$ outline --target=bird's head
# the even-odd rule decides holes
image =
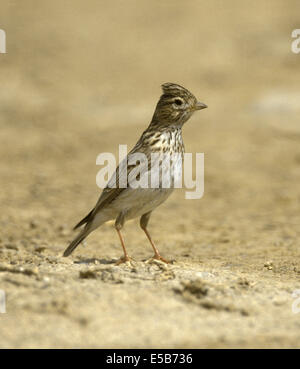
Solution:
[[[153,117],[153,121],[157,124],[165,126],[182,126],[191,116],[196,110],[207,108],[207,105],[198,101],[193,94],[183,87],[177,84],[171,83],[164,83],[162,86],[163,93],[159,100]]]

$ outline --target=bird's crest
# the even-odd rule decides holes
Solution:
[[[188,90],[181,86],[177,84],[168,82],[161,85],[164,94],[176,96],[179,95],[186,95],[193,96]]]

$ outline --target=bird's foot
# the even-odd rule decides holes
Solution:
[[[127,255],[126,255],[122,257],[115,263],[115,265],[119,265],[125,263],[126,265],[133,266],[135,260],[130,257]]]
[[[169,264],[173,262],[168,260],[167,260],[163,258],[160,254],[155,254],[153,257],[145,261],[146,264],[156,263],[161,264]]]

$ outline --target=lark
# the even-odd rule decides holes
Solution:
[[[109,220],[115,220],[115,228],[118,234],[124,255],[118,260],[117,264],[132,261],[127,252],[121,231],[126,220],[140,217],[140,226],[145,233],[154,251],[154,255],[150,260],[168,263],[161,255],[154,243],[148,231],[147,227],[152,211],[160,205],[170,196],[174,189],[175,177],[182,173],[182,160],[184,153],[184,146],[182,136],[182,128],[195,111],[207,108],[205,104],[198,101],[193,94],[183,87],[174,83],[163,83],[162,88],[163,93],[158,102],[149,126],[143,133],[136,144],[119,166],[100,196],[95,206],[73,229],[81,228],[80,232],[67,248],[63,255],[68,257],[82,241],[94,230]],[[149,186],[132,186],[133,179],[139,179],[144,176],[148,178],[150,173],[155,173],[157,185],[151,186],[152,181]],[[129,158],[136,153],[143,154],[147,159],[143,163],[129,164]],[[160,158],[167,156],[171,158],[169,165],[164,165],[165,161]],[[165,173],[169,179],[166,184],[163,180]],[[133,175],[139,164],[138,176]],[[120,179],[125,179],[125,184],[120,185]]]

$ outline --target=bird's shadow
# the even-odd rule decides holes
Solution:
[[[75,264],[103,264],[105,265],[112,264],[116,263],[117,259],[105,259],[89,258],[90,259],[85,259],[74,261]]]

